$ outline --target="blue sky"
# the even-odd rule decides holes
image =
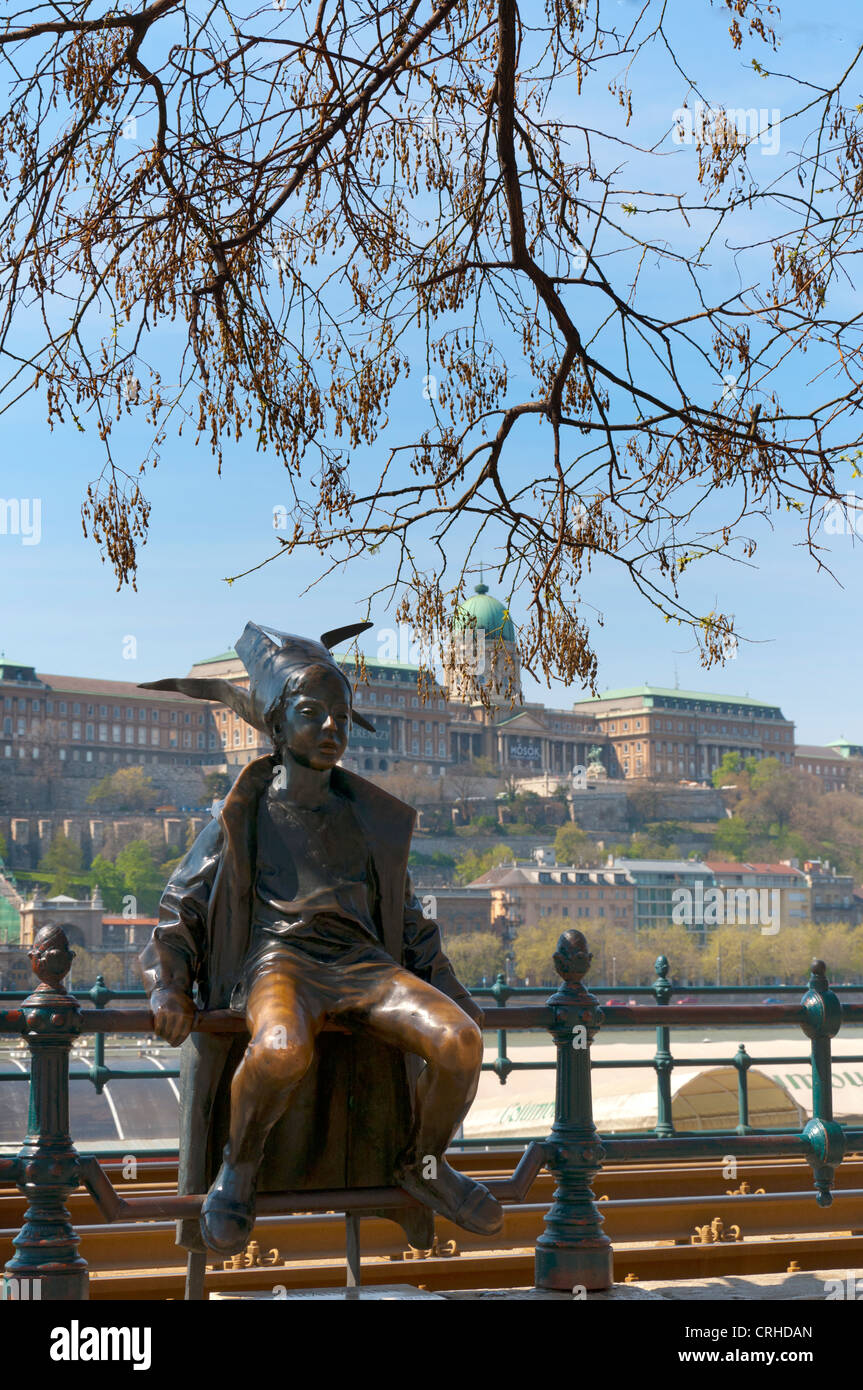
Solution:
[[[245,442],[228,449],[221,478],[206,444],[168,434],[159,467],[143,485],[152,507],[150,539],[140,553],[138,591],[117,591],[113,573],[81,531],[80,508],[86,484],[101,468],[98,438],[67,427],[46,428],[44,399],[31,395],[3,417],[2,497],[42,498],[42,533],[39,545],[25,545],[21,536],[0,535],[0,651],[44,671],[138,681],[185,673],[193,661],[230,647],[248,618],[310,634],[365,614],[358,600],[390,579],[387,553],[355,564],[302,594],[320,572],[314,558],[303,553],[282,559],[230,587],[223,581],[274,550],[273,507],[291,502],[281,466]],[[694,570],[683,596],[700,613],[719,607],[736,615],[742,637],[737,656],[722,669],[703,671],[690,633],[666,623],[639,598],[626,578],[607,564],[596,567],[582,595],[605,620],[595,635],[600,664],[599,689],[644,682],[750,695],[781,704],[802,742],[822,742],[842,735],[863,742],[863,719],[856,687],[863,673],[856,643],[861,542],[848,534],[825,537],[836,579],[818,571],[804,550],[800,519],[784,516],[753,524],[760,547],[753,566],[715,563]],[[755,77],[714,43],[727,21],[688,0],[687,55],[712,83],[708,99],[732,105],[776,105],[776,87]],[[826,25],[810,24],[811,8],[798,2],[783,7],[787,40],[779,67],[798,71],[804,55],[810,76],[834,74],[849,53],[860,20],[856,5],[833,2]],[[648,65],[641,77],[645,128],[667,118],[684,95],[663,67]],[[423,401],[421,362],[394,395],[388,440],[415,426]],[[525,696],[565,707],[584,692],[527,681]],[[531,477],[531,450],[542,448],[540,438],[525,431],[515,453],[512,476]],[[130,428],[116,436],[119,460],[134,468],[142,446]],[[371,610],[378,629],[392,625],[392,615],[380,601]],[[161,337],[158,358],[170,382],[170,340]],[[128,636],[136,638],[137,658],[124,659]],[[716,255],[716,276],[728,275],[730,263]],[[492,572],[495,556],[491,543],[482,556]],[[378,462],[373,449],[358,465],[370,468]],[[525,616],[516,599],[512,609],[516,623]],[[665,292],[658,279],[648,287],[654,296]],[[809,375],[800,366],[800,390]]]

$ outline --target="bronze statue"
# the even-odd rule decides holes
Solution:
[[[223,702],[273,739],[274,754],[249,764],[173,875],[162,897],[159,923],[141,957],[158,1035],[181,1049],[180,1192],[208,1191],[199,1222],[180,1222],[179,1243],[231,1255],[244,1249],[253,1228],[256,1190],[401,1185],[425,1205],[397,1216],[415,1246],[431,1244],[432,1209],[468,1230],[491,1235],[503,1224],[500,1206],[485,1187],[451,1168],[443,1155],[476,1094],[482,1056],[481,1011],[457,979],[442,949],[438,924],[424,917],[406,871],[415,811],[368,781],[337,766],[347,745],[351,720],[374,729],[352,705],[352,689],[328,649],[371,626],[367,622],[323,634],[320,644],[248,623],[236,648],[250,676],[249,690],[218,679],[170,679],[146,686]],[[191,1031],[197,1008],[245,1010],[250,1042]]]

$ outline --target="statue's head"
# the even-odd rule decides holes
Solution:
[[[274,743],[280,753],[288,753],[300,764],[321,771],[332,768],[344,754],[350,732],[352,693],[349,684],[338,669],[322,663],[307,668],[289,677],[278,704],[268,717],[268,727]]]
[[[319,641],[298,637],[248,622],[235,647],[249,674],[248,690],[222,678],[174,678],[148,683],[141,688],[174,690],[195,698],[217,700],[229,706],[246,722],[269,736],[277,749],[288,750],[300,763],[322,771],[335,765],[345,752],[352,720],[373,733],[375,727],[354,708],[352,686],[332,656],[329,648],[372,627],[371,623],[354,624],[325,633]]]

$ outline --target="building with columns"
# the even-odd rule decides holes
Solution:
[[[825,791],[863,784],[863,747],[843,739],[825,748],[794,745],[794,725],[776,705],[745,697],[644,686],[613,690],[560,709],[521,699],[521,672],[515,628],[507,607],[481,581],[460,607],[453,629],[466,651],[485,655],[477,680],[486,687],[487,703],[475,698],[451,670],[418,691],[418,666],[378,636],[377,651],[338,659],[355,689],[356,706],[376,725],[374,734],[354,726],[343,765],[362,774],[398,772],[439,777],[482,758],[505,776],[568,779],[574,769],[600,763],[610,779],[708,782],[728,751],[758,759],[770,757],[818,776]],[[102,777],[119,766],[142,765],[147,773],[182,784],[180,769],[236,769],[270,750],[268,740],[227,707],[169,692],[139,690],[134,683],[36,673],[33,667],[0,660],[0,770],[53,779],[59,788],[54,804],[60,805],[73,777]],[[189,675],[227,678],[242,686],[248,682],[244,666],[233,650],[195,663]],[[164,800],[193,801],[195,793],[179,791]],[[21,782],[9,804],[16,810]]]
[[[707,781],[726,753],[737,752],[744,758],[775,758],[791,767],[794,759],[794,725],[778,707],[746,697],[702,693],[646,686],[609,691],[595,698],[577,702],[572,708],[578,713],[592,716],[607,738],[610,776],[627,779],[658,778],[674,781]]]
[[[358,772],[382,774],[398,770],[437,776],[482,757],[504,773],[525,776],[547,772],[567,778],[575,766],[586,766],[590,747],[608,742],[592,716],[570,710],[549,709],[538,703],[516,703],[521,693],[519,657],[513,623],[503,604],[481,582],[461,606],[455,627],[474,651],[479,634],[488,669],[477,675],[491,687],[489,705],[465,699],[452,672],[442,683],[431,682],[423,695],[417,689],[418,666],[365,653],[362,673],[355,657],[337,658],[354,687],[356,707],[376,726],[374,734],[354,726],[343,765]],[[221,755],[210,760],[240,766],[269,751],[268,741],[232,711],[214,704],[209,710]],[[195,664],[189,674],[196,677],[223,677],[245,687],[248,678],[241,661],[232,650]]]
[[[0,660],[0,766],[11,761],[30,763],[57,776],[91,765],[102,765],[99,776],[124,765],[193,765],[202,763],[217,748],[209,708],[175,693],[139,689],[135,683],[37,673],[33,667]]]

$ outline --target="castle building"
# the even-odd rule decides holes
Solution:
[[[719,766],[726,753],[738,753],[744,758],[773,757],[790,766],[794,757],[794,723],[785,718],[780,708],[746,697],[699,693],[646,685],[606,692],[594,698],[574,703],[575,713],[592,714],[609,743],[609,774],[614,777],[706,781]]]
[[[794,763],[795,769],[818,778],[820,787],[826,792],[860,789],[863,752],[863,746],[852,744],[844,739],[838,739],[825,746],[807,745],[796,745],[794,752]]]
[[[563,709],[521,699],[521,672],[515,626],[506,606],[481,581],[459,608],[451,635],[458,660],[440,665],[440,676],[418,689],[419,666],[393,633],[378,635],[378,651],[340,659],[354,688],[356,703],[376,727],[373,733],[354,727],[343,765],[361,773],[385,774],[397,771],[438,778],[479,759],[504,776],[569,779],[574,770],[600,763],[609,779],[707,782],[729,751],[758,759],[770,757],[818,776],[827,792],[850,786],[863,764],[863,747],[839,740],[825,748],[794,747],[794,726],[778,706],[744,697],[644,686],[608,691]],[[0,766],[36,778],[54,777],[61,791],[71,778],[98,778],[122,765],[141,765],[151,774],[159,768],[238,768],[269,750],[269,741],[232,711],[212,702],[191,700],[177,693],[138,689],[136,683],[37,673],[33,667],[0,660]],[[194,663],[190,676],[225,677],[243,686],[248,676],[234,650]],[[475,686],[465,680],[458,662],[475,662]]]
[[[176,693],[140,690],[135,683],[37,673],[33,667],[0,660],[0,767],[5,760],[28,761],[59,774],[74,775],[76,771],[87,772],[87,764],[108,764],[99,775],[125,764],[198,764],[206,761],[217,746],[209,708],[196,705]]]
[[[538,703],[518,703],[521,692],[519,659],[514,626],[505,606],[481,582],[460,607],[453,629],[461,640],[461,652],[482,655],[484,667],[477,671],[477,684],[487,685],[488,707],[479,698],[469,699],[464,682],[453,668],[444,669],[442,682],[432,681],[422,694],[418,689],[419,667],[411,662],[391,659],[395,634],[388,634],[380,644],[385,656],[364,654],[362,672],[356,657],[341,658],[341,665],[355,689],[355,704],[375,726],[375,734],[354,726],[343,765],[354,771],[384,773],[399,770],[437,777],[481,757],[499,770],[520,776],[546,772],[567,778],[574,767],[587,765],[589,748],[607,742],[590,714],[548,708]],[[209,760],[242,765],[270,750],[267,740],[232,711],[213,705],[211,715],[221,756]],[[244,666],[232,650],[193,665],[190,676],[227,678],[239,685],[248,683]]]

